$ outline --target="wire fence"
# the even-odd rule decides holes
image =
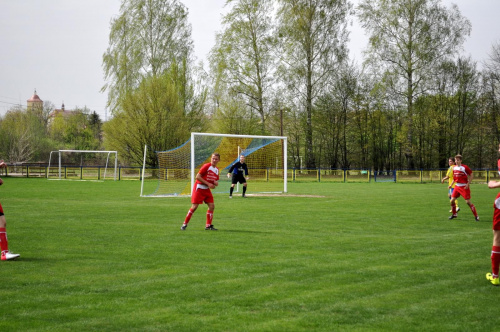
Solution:
[[[319,168],[307,169],[290,168],[287,172],[288,182],[336,182],[340,183],[357,182],[384,182],[407,183],[438,183],[445,177],[448,169],[426,170],[400,170],[378,171],[367,169],[325,169]],[[142,167],[136,166],[118,166],[115,176],[114,167],[96,166],[83,166],[65,165],[60,168],[56,166],[49,167],[45,164],[8,164],[6,168],[0,169],[0,175],[11,177],[86,180],[142,180]],[[499,180],[498,170],[488,169],[473,170],[473,183],[486,183],[491,180]],[[283,171],[273,169],[257,170],[250,169],[249,172],[252,180],[259,181],[270,181],[269,174],[273,174],[274,179],[281,177],[278,173]],[[159,174],[165,174],[157,168],[144,168],[144,179],[158,179]]]

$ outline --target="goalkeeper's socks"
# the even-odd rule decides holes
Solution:
[[[192,209],[189,209],[189,210],[186,216],[184,223],[184,225],[187,225],[189,222],[194,212]]]
[[[0,245],[1,251],[2,253],[6,251],[8,251],[8,243],[7,239],[6,228],[0,228]]]
[[[206,227],[210,227],[211,223],[212,225],[213,215],[213,211],[207,210],[206,221]]]
[[[243,186],[243,197],[245,195],[247,187],[245,186]]]
[[[500,260],[500,247],[498,246],[493,246],[492,249],[491,256],[492,270],[492,274],[497,277],[498,277],[499,272]]]
[[[232,196],[234,189],[234,187],[230,187],[230,196]]]

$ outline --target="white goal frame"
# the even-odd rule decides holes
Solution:
[[[227,137],[250,138],[277,139],[283,140],[283,159],[284,185],[283,192],[286,193],[287,191],[287,136],[274,136],[252,135],[223,134],[210,133],[206,133],[192,132],[190,141],[191,147],[191,196],[194,185],[196,176],[195,153],[195,136],[204,136]]]
[[[117,151],[90,150],[58,150],[56,151],[51,151],[50,153],[48,166],[47,173],[47,178],[49,179],[52,156],[52,153],[58,153],[58,171],[59,179],[62,179],[61,173],[62,167],[62,159],[61,154],[64,153],[107,153],[107,155],[104,176],[104,180],[106,177],[106,173],[108,166],[110,154],[114,154],[115,159],[114,168],[114,181],[118,180],[117,179],[118,157]]]

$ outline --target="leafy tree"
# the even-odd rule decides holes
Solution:
[[[101,90],[108,91],[108,105],[112,108],[112,113],[116,113],[119,109],[122,98],[139,86],[145,78],[151,75],[157,76],[170,69],[173,63],[186,64],[186,70],[189,65],[193,47],[193,43],[191,39],[191,27],[187,20],[188,13],[184,5],[175,0],[122,0],[120,15],[111,21],[111,30],[109,38],[109,46],[103,57],[103,65],[106,79],[109,80]]]
[[[8,111],[0,122],[0,139],[1,151],[3,158],[9,162],[26,162],[34,160],[40,160],[41,152],[45,146],[46,138],[46,130],[44,125],[40,120],[36,112],[29,112],[21,108],[15,108]]]
[[[91,113],[89,109],[85,108],[81,109],[77,109],[68,113],[56,113],[51,119],[49,125],[49,135],[53,142],[55,149],[98,150],[101,146],[101,123],[99,117],[95,112]]]
[[[106,136],[106,145],[108,149],[117,150],[122,159],[129,163],[140,165],[143,161],[144,145],[147,144],[151,151],[158,151],[173,148],[183,143],[189,136],[190,131],[183,111],[174,77],[174,71],[161,75],[153,76],[144,79],[138,88],[128,94],[122,104],[123,109],[104,125]],[[153,166],[157,165],[155,153],[150,153],[147,157],[147,164]]]
[[[405,101],[407,112],[407,121],[408,127],[407,146],[408,166],[413,169],[413,106],[415,98],[426,91],[428,83],[436,68],[441,62],[457,53],[460,49],[466,36],[470,34],[471,26],[470,22],[460,14],[459,8],[455,4],[449,10],[440,5],[441,0],[363,0],[358,7],[359,16],[362,26],[369,32],[369,45],[367,62],[375,66],[384,68],[384,81]]]
[[[217,42],[211,57],[215,74],[225,81],[230,98],[234,96],[244,101],[249,110],[257,113],[260,118],[261,132],[265,132],[265,121],[270,109],[270,102],[273,90],[275,61],[274,53],[275,43],[272,34],[272,16],[273,9],[271,0],[228,0],[226,5],[233,5],[229,13],[224,16],[222,22],[224,31],[216,37]],[[229,103],[234,105],[234,101]]]
[[[346,56],[346,46],[348,38],[347,25],[347,18],[352,5],[346,0],[279,0],[278,18],[279,22],[278,35],[281,47],[281,74],[282,81],[290,91],[290,96],[305,114],[305,147],[306,167],[314,168],[316,163],[313,151],[313,126],[312,122],[313,106],[316,99],[324,90],[326,84]]]
[[[484,86],[483,90],[487,97],[487,107],[489,110],[491,121],[493,125],[493,134],[496,139],[496,142],[500,142],[500,70],[500,41],[497,41],[492,47],[488,61],[484,64],[486,69],[483,75],[484,79],[483,82]]]

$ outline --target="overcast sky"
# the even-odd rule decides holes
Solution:
[[[109,115],[106,111],[107,94],[99,92],[104,83],[102,65],[102,56],[107,47],[111,20],[119,14],[120,0],[0,0],[0,116],[16,104],[26,105],[26,100],[32,96],[35,88],[42,101],[50,101],[59,109],[63,101],[67,110],[85,106],[99,114],[104,121]],[[461,13],[472,22],[472,32],[465,44],[464,56],[470,56],[479,63],[487,59],[493,43],[500,41],[500,0],[441,0],[448,8],[452,2],[459,6]],[[192,25],[192,35],[198,60],[204,61],[215,40],[215,32],[221,30],[220,21],[221,15],[226,12],[224,8],[225,0],[179,0],[189,8],[189,20]],[[351,56],[361,63],[361,50],[365,48],[367,39],[355,20],[351,28]],[[350,1],[358,4],[358,0]]]

